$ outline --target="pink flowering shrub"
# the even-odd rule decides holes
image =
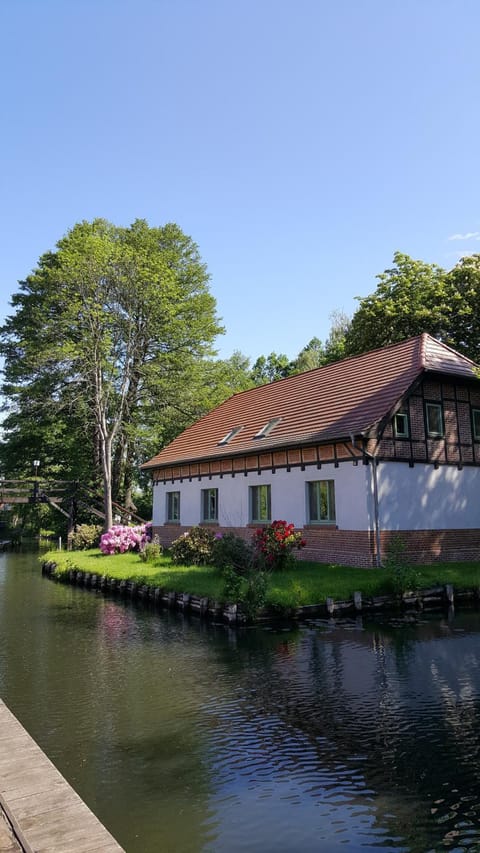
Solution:
[[[108,555],[123,553],[127,551],[141,551],[147,543],[151,541],[151,532],[152,524],[149,522],[143,525],[133,526],[115,524],[105,533],[100,537],[100,548],[103,554]]]

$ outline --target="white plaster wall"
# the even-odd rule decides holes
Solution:
[[[166,491],[180,491],[181,514],[180,523],[184,526],[197,525],[201,519],[201,490],[208,488],[219,488],[219,526],[224,527],[243,527],[249,523],[249,487],[253,485],[271,484],[271,505],[272,519],[284,519],[302,528],[307,519],[306,482],[317,480],[334,480],[336,501],[336,523],[339,529],[360,530],[373,529],[373,501],[371,491],[371,466],[355,465],[345,461],[337,468],[332,464],[323,465],[321,469],[306,466],[305,472],[293,467],[289,473],[286,469],[277,469],[275,473],[268,471],[262,472],[260,476],[256,473],[230,475],[205,477],[188,481],[154,485],[153,519],[154,525],[163,525],[166,519]]]
[[[389,530],[452,529],[480,528],[480,467],[466,467],[460,470],[453,466],[439,466],[437,470],[431,465],[417,464],[411,469],[407,464],[384,462],[378,464],[378,488],[380,529]]]

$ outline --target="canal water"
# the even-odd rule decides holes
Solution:
[[[244,851],[271,853],[355,851],[480,851],[480,614],[473,612],[408,622],[353,620],[335,624],[320,620],[293,627],[231,629],[111,599],[99,593],[57,584],[41,576],[37,554],[0,554],[0,695],[68,780],[129,853],[234,853]]]

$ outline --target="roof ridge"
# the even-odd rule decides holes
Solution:
[[[286,381],[298,376],[310,374],[316,371],[321,371],[346,362],[372,355],[378,352],[390,350],[395,347],[403,346],[416,339],[420,339],[422,335],[429,335],[425,332],[420,334],[414,335],[407,338],[368,350],[339,359],[320,366],[293,374],[255,386],[251,388],[236,392],[228,399],[247,393],[257,388],[264,387]]]
[[[439,339],[434,337],[428,333],[424,333],[425,337],[428,338],[461,359],[478,368],[479,364],[475,361]]]
[[[426,369],[426,349],[427,337],[431,337],[428,332],[423,332],[420,337],[420,366],[424,369]]]

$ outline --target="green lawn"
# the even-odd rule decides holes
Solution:
[[[53,551],[43,555],[42,559],[57,562],[57,575],[62,574],[73,568],[118,579],[123,579],[176,591],[223,600],[223,581],[218,571],[212,567],[186,566],[173,565],[168,556],[162,556],[152,564],[143,563],[135,553],[107,556],[103,555],[97,550],[87,551],[65,552]],[[392,591],[391,577],[387,569],[364,569],[298,561],[294,569],[270,575],[267,594],[267,604],[288,607],[322,603],[329,596],[337,600],[347,600],[358,590],[365,596],[386,594]],[[451,583],[456,589],[480,587],[480,562],[470,563],[448,563],[416,567],[419,587],[426,588],[438,584]]]

